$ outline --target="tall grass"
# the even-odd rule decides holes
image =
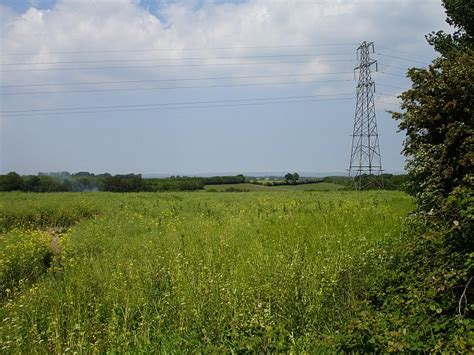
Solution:
[[[76,194],[62,193],[43,195],[30,194],[26,193],[11,192],[1,194],[0,205],[0,232],[5,232],[14,229],[35,229],[58,228],[65,228],[73,225],[83,218],[90,218],[97,214],[102,208],[99,203],[93,207],[89,198],[86,194]]]
[[[0,299],[4,301],[24,285],[37,278],[44,273],[45,273],[51,262],[51,251],[50,247],[51,239],[50,235],[44,232],[38,231],[28,231],[16,230],[6,234],[0,234]]]
[[[240,194],[179,193],[153,194],[100,194],[15,195],[12,200],[19,199],[23,204],[62,207],[60,201],[71,204],[66,210],[85,203],[97,217],[80,221],[61,241],[61,254],[43,277],[21,294],[7,299],[0,311],[0,344],[3,351],[44,352],[89,351],[193,351],[252,350],[257,351],[318,350],[318,335],[329,326],[321,301],[341,273],[349,271],[355,260],[374,252],[398,237],[401,231],[403,218],[412,206],[410,199],[401,193],[381,192],[356,193],[350,192],[296,192],[275,193],[256,192]]]

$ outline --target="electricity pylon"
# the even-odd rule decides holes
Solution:
[[[353,71],[359,71],[359,78],[357,88],[357,100],[352,139],[352,145],[349,172],[349,177],[353,178],[354,183],[356,190],[361,190],[370,187],[382,188],[383,187],[381,158],[374,100],[375,84],[371,76],[371,67],[375,64],[376,70],[378,70],[377,61],[370,58],[370,50],[374,51],[374,43],[364,41],[357,49],[357,53],[360,64]]]

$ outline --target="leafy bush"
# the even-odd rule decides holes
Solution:
[[[15,230],[7,234],[0,235],[0,296],[3,300],[3,302],[13,294],[17,288],[22,286],[35,279],[46,271],[51,261],[51,248],[50,250],[51,237],[48,233],[37,231],[25,231]]]
[[[346,291],[347,277],[342,273],[335,287],[330,293],[354,296],[349,303],[346,296],[336,303],[334,309],[343,309],[345,305],[351,311],[341,312],[343,319],[335,333],[322,337],[333,347],[341,351],[384,352],[388,351],[445,352],[474,352],[474,267],[474,240],[471,233],[474,229],[473,168],[474,119],[472,109],[474,102],[474,42],[472,22],[473,0],[444,0],[449,22],[458,29],[452,36],[441,32],[429,35],[429,40],[442,55],[428,69],[412,69],[407,72],[413,83],[412,88],[401,95],[404,112],[393,114],[407,134],[404,152],[408,159],[408,190],[415,198],[417,209],[408,222],[404,238],[392,247],[393,251],[387,263],[375,263],[373,268],[354,268],[352,290]]]

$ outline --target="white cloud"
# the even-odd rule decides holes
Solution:
[[[111,70],[88,70],[7,72],[2,75],[4,84],[47,82],[67,82],[136,79],[164,77],[253,75],[257,74],[347,72],[356,64],[348,61],[355,58],[355,44],[366,39],[375,41],[376,46],[407,50],[429,55],[429,48],[425,45],[423,37],[427,30],[439,28],[444,16],[439,4],[409,0],[389,2],[365,1],[297,1],[251,0],[238,4],[229,3],[219,4],[209,1],[197,9],[195,0],[166,3],[162,8],[163,22],[140,6],[138,0],[59,0],[51,10],[30,9],[21,15],[16,15],[11,11],[1,11],[7,19],[3,29],[2,51],[9,54],[32,53],[25,56],[8,56],[3,58],[4,63],[29,63],[83,61],[83,63],[65,63],[31,66],[3,66],[2,69],[99,67],[108,66],[128,66],[134,68]],[[300,64],[252,65],[247,63],[281,61],[308,61],[316,58],[305,57],[210,59],[178,61],[158,60],[154,62],[107,62],[128,59],[134,60],[232,57],[330,52],[347,54],[339,56],[321,56],[318,62],[304,62]],[[176,65],[180,63],[205,64],[201,67],[161,68],[156,65]],[[337,44],[329,47],[291,47],[305,44]],[[384,57],[382,67],[397,64],[396,59]],[[321,92],[332,92],[338,88],[333,84],[317,89]],[[10,106],[9,97],[3,99],[3,105]],[[199,51],[179,50],[190,48],[205,48]],[[336,46],[341,43],[354,43],[354,46]],[[90,60],[106,60],[106,62],[86,63]],[[241,63],[236,66],[218,65],[227,63]],[[423,11],[425,16],[419,16],[418,11]],[[277,48],[253,48],[273,46]]]
[[[37,10],[32,8],[17,18],[15,22],[4,30],[4,51],[9,53],[96,50],[151,49],[208,47],[265,46],[290,44],[333,43],[355,43],[366,39],[373,40],[378,44],[397,48],[398,46],[413,47],[422,43],[425,28],[437,28],[441,22],[439,4],[426,2],[418,4],[416,0],[396,1],[392,4],[385,2],[378,4],[374,1],[314,1],[299,1],[252,0],[241,4],[215,4],[209,1],[196,11],[192,0],[165,5],[162,15],[166,20],[166,24],[140,7],[137,0],[60,0],[52,10]],[[39,57],[31,57],[27,60],[59,60],[70,56],[57,54],[53,56],[44,54]],[[107,54],[107,58],[135,57],[133,53]],[[232,53],[256,53],[253,49],[242,49]],[[215,56],[223,51],[208,50],[206,55]],[[424,12],[425,16],[418,16],[414,8]],[[178,54],[161,52],[160,57]],[[324,48],[315,48],[314,52],[328,50]],[[190,52],[177,53],[182,56]]]
[[[209,0],[196,9],[196,1],[162,2],[160,16],[156,17],[139,4],[139,0],[60,0],[49,11],[31,8],[21,15],[0,4],[2,29],[2,53],[13,54],[32,53],[28,55],[2,57],[3,63],[84,61],[101,60],[172,58],[204,58],[313,53],[348,53],[341,56],[323,56],[322,60],[355,59],[355,45],[364,40],[373,40],[378,48],[387,47],[394,51],[401,50],[428,57],[433,54],[423,39],[426,33],[444,27],[444,13],[438,1],[396,0],[392,2],[371,0],[356,1],[336,0],[316,1],[252,0],[237,4],[231,3],[217,4]],[[42,83],[80,82],[218,76],[236,76],[298,73],[351,72],[354,62],[320,62],[273,65],[248,65],[244,63],[261,62],[307,60],[312,58],[287,57],[276,59],[271,57],[226,60],[206,59],[184,61],[199,64],[240,63],[235,66],[216,65],[178,68],[132,68],[116,70],[48,71],[2,72],[2,85]],[[58,95],[2,96],[1,102],[3,109],[13,110],[25,107],[26,101],[28,108],[59,107],[76,107],[94,105],[146,102],[141,91],[105,96],[97,95]],[[329,84],[281,87],[281,92],[289,95],[330,94],[353,90],[354,84]],[[148,62],[62,63],[48,65],[38,65],[37,68],[55,68],[97,66],[125,66],[176,65],[180,61]],[[175,90],[176,98],[160,94],[156,100],[181,101],[192,100],[198,94]],[[243,96],[247,91],[228,93],[221,89],[217,94],[203,99],[214,100]],[[278,78],[274,81],[316,80],[325,78],[300,76],[296,78]],[[259,96],[275,96],[275,88],[262,87]],[[384,67],[399,63],[393,58],[379,57]],[[336,46],[295,47],[309,44],[335,44]],[[1,66],[2,70],[17,68],[31,68],[31,66]],[[157,86],[162,84],[136,84],[136,87]],[[184,50],[191,48],[203,48],[206,50]],[[95,86],[80,86],[86,90]],[[118,86],[109,85],[100,87],[113,88]],[[337,46],[342,43],[351,45]]]

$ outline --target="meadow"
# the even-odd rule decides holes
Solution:
[[[4,193],[0,195],[0,293],[2,300],[0,311],[0,351],[5,352],[28,352],[179,351],[281,351],[322,350],[321,335],[331,331],[343,318],[343,311],[327,306],[327,298],[350,297],[351,283],[347,284],[348,294],[337,295],[333,288],[339,276],[367,263],[383,262],[391,243],[396,242],[402,234],[404,217],[413,208],[411,198],[400,192],[376,191],[363,192],[339,191],[323,192],[298,190],[271,192],[265,190],[242,193],[177,192],[173,193],[54,193],[50,194]]]
[[[266,191],[268,192],[300,190],[305,191],[332,191],[339,190],[344,188],[344,186],[339,184],[323,182],[319,182],[317,183],[311,183],[295,185],[266,186],[262,184],[243,183],[235,184],[205,185],[204,189],[208,191],[227,192],[237,191],[237,192]]]

